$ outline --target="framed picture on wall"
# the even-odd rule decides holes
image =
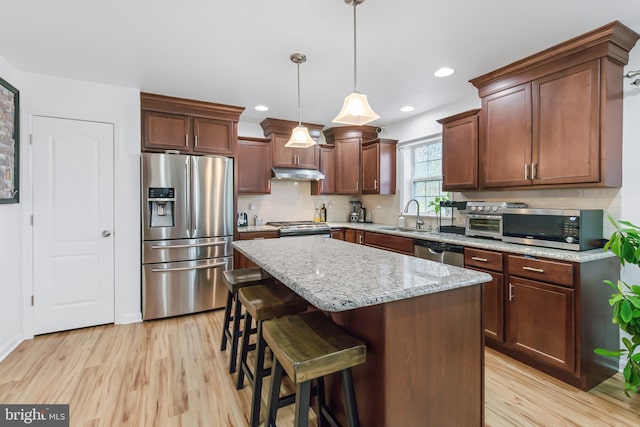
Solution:
[[[0,77],[0,204],[7,203],[19,203],[19,197],[19,91]]]

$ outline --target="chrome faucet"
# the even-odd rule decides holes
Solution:
[[[415,202],[416,204],[416,213],[417,211],[416,218],[416,229],[419,230],[422,224],[423,225],[424,225],[424,221],[420,218],[419,211],[419,203],[416,199],[412,199],[410,200],[409,200],[405,207],[404,212],[404,213],[408,213],[409,206],[411,202]]]

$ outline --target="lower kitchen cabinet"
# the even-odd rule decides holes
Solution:
[[[364,231],[351,229],[346,229],[345,231],[345,235],[344,240],[352,243],[363,244],[364,244]]]
[[[279,238],[279,231],[262,231],[258,232],[245,232],[239,233],[239,240],[269,239],[270,238]],[[257,267],[257,265],[251,261],[238,251],[234,251],[234,269]]]
[[[464,251],[464,263],[465,267],[484,272],[491,275],[492,280],[483,285],[484,332],[486,340],[492,340],[500,343],[504,342],[504,285],[503,262],[503,254],[500,252],[477,249],[467,247]]]
[[[364,233],[364,245],[374,247],[400,253],[407,255],[413,255],[414,251],[414,243],[413,239],[381,233],[371,232],[368,231]]]
[[[333,229],[330,231],[330,235],[332,239],[346,240],[345,239],[345,230],[343,229]]]
[[[573,289],[544,283],[516,277],[510,277],[508,288],[508,295],[506,307],[506,345],[513,349],[541,362],[558,367],[569,372],[574,372],[575,366],[575,324],[574,293]]]

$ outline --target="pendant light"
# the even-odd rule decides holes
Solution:
[[[298,125],[293,130],[290,139],[285,145],[285,147],[296,148],[307,148],[317,144],[311,137],[306,127],[301,125],[300,100],[300,64],[306,62],[306,58],[305,54],[295,53],[290,56],[291,61],[297,64],[298,97]]]
[[[381,117],[373,111],[368,102],[366,95],[362,94],[357,91],[357,60],[356,37],[356,6],[364,2],[364,0],[343,0],[349,5],[353,5],[354,26],[353,24],[354,32],[354,91],[345,98],[342,108],[337,116],[333,119],[333,123],[337,123],[353,125],[364,125]]]

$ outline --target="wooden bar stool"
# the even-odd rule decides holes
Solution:
[[[312,380],[318,380],[318,424],[321,425],[324,419],[337,424],[325,402],[323,377],[332,373],[341,372],[347,419],[350,426],[359,426],[359,421],[351,372],[351,368],[366,361],[366,346],[362,341],[348,334],[321,312],[314,311],[265,321],[262,327],[264,340],[273,353],[274,361],[272,372],[272,380],[268,399],[267,426],[275,426],[283,369],[296,385],[295,406],[295,427],[308,426],[308,420]]]
[[[299,313],[307,309],[307,301],[302,298],[285,286],[279,283],[274,283],[270,285],[261,285],[243,288],[238,291],[238,300],[246,310],[241,349],[240,364],[236,387],[239,391],[244,385],[245,375],[252,387],[252,399],[250,419],[250,426],[254,427],[258,426],[260,411],[262,384],[263,378],[270,373],[270,369],[264,369],[264,362],[266,346],[262,334],[262,326],[264,321],[282,316]],[[247,360],[248,352],[256,348],[256,358],[253,370],[249,367]],[[249,344],[253,318],[256,322],[256,344]]]
[[[237,360],[239,339],[243,334],[240,328],[240,321],[243,316],[241,313],[241,305],[237,301],[238,290],[245,287],[268,284],[273,282],[273,278],[260,268],[256,267],[249,268],[229,270],[223,272],[223,282],[226,286],[228,290],[227,300],[225,310],[221,340],[220,350],[225,351],[227,347],[227,341],[231,342],[231,349],[229,369],[229,373],[235,373],[237,369]]]

